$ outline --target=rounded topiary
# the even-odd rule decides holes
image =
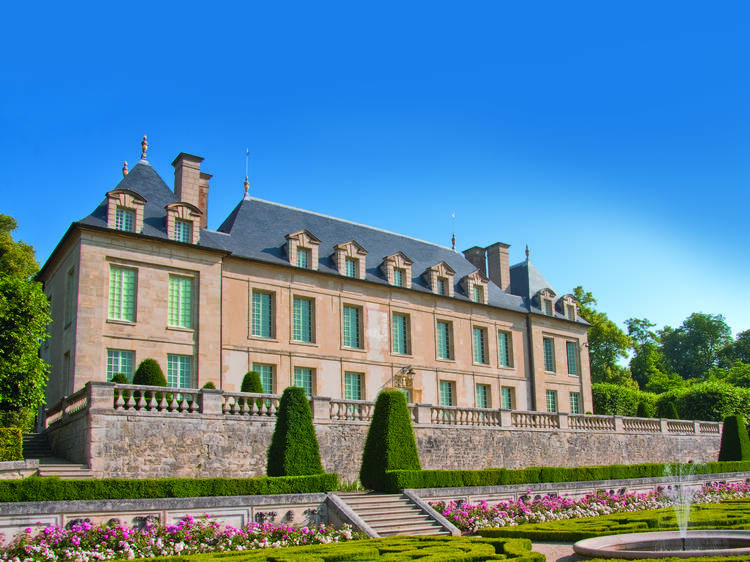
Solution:
[[[262,393],[264,392],[259,372],[253,371],[248,371],[244,376],[241,385],[241,392],[258,393]]]
[[[385,473],[389,470],[421,470],[413,429],[406,400],[403,393],[397,390],[385,390],[378,395],[364,448],[360,473],[360,481],[365,488],[388,491],[385,481]]]
[[[216,389],[216,388],[215,384],[211,381],[209,381],[205,383],[202,388],[205,389]]]
[[[725,418],[721,438],[718,461],[739,461],[750,460],[750,439],[742,416],[733,415]]]
[[[110,382],[120,384],[131,384],[127,375],[123,373],[117,373],[112,376],[112,378]]]
[[[167,386],[167,381],[159,364],[153,359],[147,358],[140,363],[133,377],[133,384],[138,385],[165,387]]]
[[[323,473],[318,443],[312,421],[312,414],[307,396],[301,387],[287,387],[281,397],[275,427],[270,446],[267,453],[267,476],[295,476],[319,474]]]

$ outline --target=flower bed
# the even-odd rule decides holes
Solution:
[[[575,499],[567,496],[549,496],[533,501],[513,500],[490,505],[484,501],[476,505],[456,502],[431,502],[432,507],[439,512],[466,534],[475,534],[479,529],[492,528],[577,518],[590,517],[615,513],[648,510],[669,507],[681,501],[670,489],[660,487],[656,491],[643,493],[613,494],[602,492]],[[714,483],[703,487],[692,495],[691,504],[717,503],[725,500],[750,497],[750,484],[745,483],[729,484]]]
[[[95,526],[87,522],[76,524],[67,529],[55,526],[43,527],[36,532],[31,528],[7,545],[0,544],[0,560],[11,560],[17,562],[29,560],[101,560],[147,558],[161,556],[183,555],[219,551],[239,551],[275,547],[332,543],[360,538],[360,534],[347,527],[337,530],[330,526],[294,528],[286,525],[262,524],[252,523],[242,528],[227,526],[209,518],[197,519],[187,516],[177,524],[168,526],[146,523],[140,529],[112,523]]]

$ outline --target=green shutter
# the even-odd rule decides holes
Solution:
[[[408,324],[406,315],[394,313],[392,319],[392,329],[393,353],[402,354],[408,354]]]
[[[513,389],[509,387],[502,387],[502,408],[508,410],[513,409]]]
[[[498,332],[498,343],[499,365],[506,367],[511,367],[510,358],[509,333],[505,332]]]
[[[136,275],[135,270],[111,266],[110,271],[109,298],[108,309],[108,319],[115,320],[133,322],[135,321],[135,297]]]
[[[361,348],[362,346],[360,330],[360,309],[355,307],[348,306],[344,306],[344,347]]]
[[[273,337],[272,330],[273,307],[271,294],[257,291],[253,291],[252,296],[252,336],[269,338]]]
[[[554,341],[550,338],[544,338],[543,343],[544,359],[545,371],[550,372],[555,372],[554,344]]]
[[[313,341],[312,334],[312,300],[295,297],[293,301],[293,340],[310,343]]]
[[[578,375],[578,358],[577,347],[576,343],[572,342],[567,342],[566,345],[567,351],[568,373],[571,375]]]
[[[487,362],[486,343],[485,330],[481,328],[475,327],[473,329],[473,347],[474,361],[475,363],[486,364]]]
[[[450,336],[450,327],[448,323],[439,321],[437,324],[437,340],[438,352],[437,354],[439,359],[451,359]]]
[[[170,326],[191,329],[193,324],[192,317],[192,278],[176,276],[170,276],[169,283],[168,320]]]
[[[489,408],[489,386],[482,384],[476,384],[476,406],[479,408]]]

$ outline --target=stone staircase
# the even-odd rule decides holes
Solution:
[[[84,479],[93,478],[93,475],[87,465],[72,463],[64,459],[55,456],[50,447],[46,434],[31,433],[33,434],[24,434],[23,439],[23,455],[24,459],[35,459],[39,461],[38,476],[55,476],[65,479]]]
[[[451,531],[447,529],[437,521],[421,507],[404,494],[384,494],[372,493],[341,493],[335,494],[337,498],[348,506],[364,522],[381,537],[400,535],[451,535]]]

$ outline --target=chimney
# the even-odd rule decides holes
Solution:
[[[208,203],[209,181],[212,177],[212,175],[207,173],[201,172],[199,178],[199,187],[198,206],[203,213],[201,220],[201,225],[203,228],[207,228],[208,207]]]
[[[174,192],[178,201],[188,203],[197,207],[203,211],[205,217],[207,209],[201,205],[200,196],[202,189],[203,175],[200,171],[200,165],[204,158],[185,153],[180,153],[172,163],[175,169],[175,175]],[[208,179],[205,179],[205,185],[206,197],[208,188]],[[210,179],[210,175],[206,174]]]
[[[465,258],[477,268],[485,277],[487,276],[486,257],[486,250],[478,246],[473,247],[463,251]]]
[[[498,242],[491,245],[486,248],[489,274],[489,279],[504,291],[508,291],[510,287],[509,249],[510,245]]]

